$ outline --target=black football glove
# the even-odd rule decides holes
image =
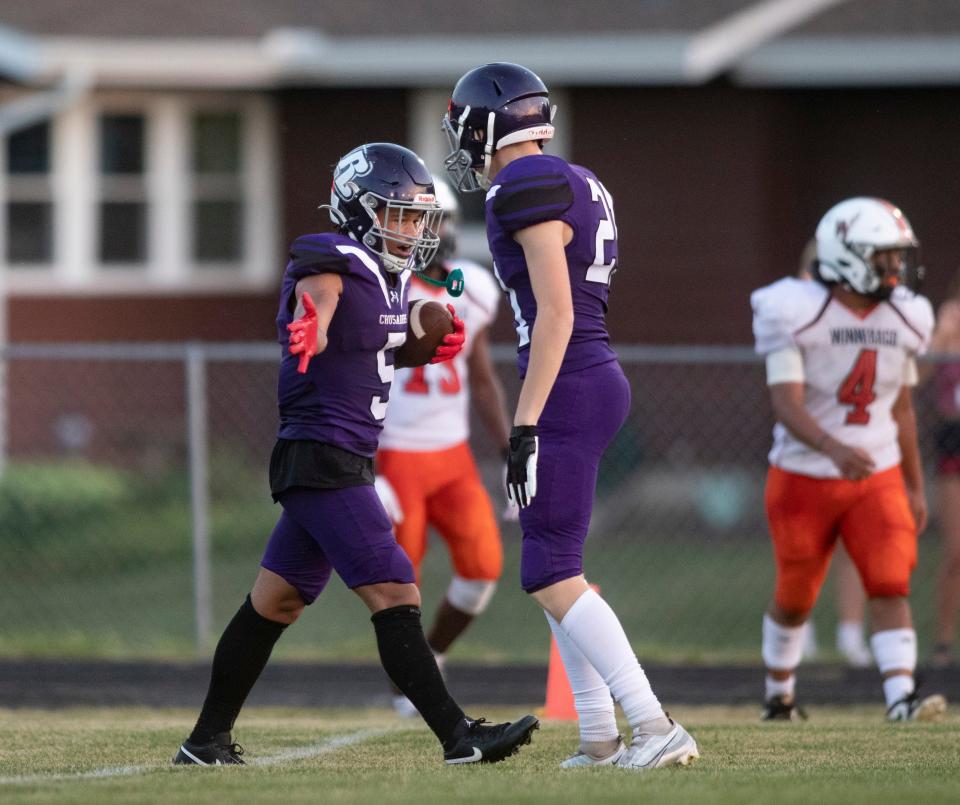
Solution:
[[[510,434],[506,481],[507,497],[521,508],[529,506],[537,491],[537,480],[536,476],[538,445],[537,430],[535,426],[514,426]]]

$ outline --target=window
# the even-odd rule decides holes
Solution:
[[[145,178],[145,122],[142,114],[103,114],[99,121],[100,187],[98,256],[100,262],[107,266],[144,264],[147,259],[147,212]]]
[[[8,269],[10,292],[125,293],[160,289],[203,290],[222,288],[225,280],[233,289],[262,291],[275,282],[280,250],[277,132],[273,103],[267,95],[251,92],[193,92],[104,90],[91,93],[47,122],[0,138],[0,270]]]
[[[53,256],[53,208],[50,175],[50,124],[41,123],[11,134],[6,143],[7,196],[5,213],[6,235],[6,262],[17,267],[31,267],[50,263]]]
[[[8,261],[13,264],[47,264],[52,258],[52,205],[48,202],[9,201],[7,205],[7,216],[8,238],[7,243]]]
[[[47,174],[49,170],[49,123],[41,123],[18,132],[14,132],[8,139],[8,151],[7,160],[8,170],[11,175],[40,174]]]
[[[192,257],[201,266],[222,263],[238,264],[243,255],[243,191],[241,167],[241,118],[237,112],[201,112],[193,114],[191,131],[192,147]]]

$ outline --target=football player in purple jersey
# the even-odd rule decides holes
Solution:
[[[253,589],[225,630],[215,651],[209,690],[194,730],[175,755],[173,763],[208,765],[240,764],[242,751],[230,736],[236,717],[281,634],[323,590],[333,569],[370,609],[382,665],[393,682],[411,700],[441,743],[447,764],[500,761],[528,741],[538,722],[533,716],[495,726],[467,718],[449,694],[422,631],[419,593],[410,561],[394,539],[392,525],[374,489],[373,459],[387,406],[397,351],[407,332],[407,287],[411,272],[423,270],[437,249],[440,213],[430,172],[415,153],[396,144],[374,143],[358,147],[342,158],[334,171],[329,212],[337,232],[302,236],[293,242],[281,289],[276,331],[283,349],[278,388],[280,429],[270,464],[271,493],[283,510],[267,545]],[[463,324],[454,318],[454,330],[437,349],[433,361],[450,359],[464,346]]]
[[[496,274],[513,307],[519,341],[518,364],[523,382],[514,418],[507,464],[509,491],[521,507],[522,544],[521,577],[523,588],[544,608],[573,689],[580,730],[580,750],[561,764],[562,768],[602,765],[641,769],[688,763],[699,756],[694,738],[664,713],[614,611],[586,582],[583,569],[583,547],[590,520],[600,458],[628,414],[631,390],[609,342],[605,319],[611,277],[618,266],[617,233],[612,197],[590,170],[541,151],[554,132],[547,87],[534,73],[516,64],[493,63],[470,70],[456,83],[443,124],[453,149],[444,164],[459,191],[486,190],[486,229]],[[613,701],[620,703],[633,731],[629,747],[619,738]]]

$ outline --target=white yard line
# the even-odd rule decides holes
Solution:
[[[267,756],[252,758],[247,763],[251,766],[268,766],[325,755],[339,750],[390,733],[390,729],[366,729],[343,735],[336,736],[320,743],[290,749]],[[129,776],[150,772],[169,767],[169,763],[143,764],[145,765],[106,767],[84,772],[16,775],[0,777],[0,786],[37,784],[42,783],[89,780]]]
[[[386,729],[369,730],[369,729],[331,738],[323,743],[290,749],[273,755],[252,759],[249,765],[260,766],[272,765],[319,756],[333,752],[345,747],[361,743],[367,740],[385,735],[392,730]]]

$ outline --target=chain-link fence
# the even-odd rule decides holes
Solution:
[[[270,501],[265,471],[276,428],[275,392],[277,348],[271,345],[18,345],[5,349],[5,438],[0,499],[0,656],[186,657],[208,649],[249,588],[278,510]],[[623,347],[619,351],[633,388],[633,413],[604,458],[587,552],[587,572],[621,616],[642,659],[701,661],[757,661],[760,616],[772,590],[773,568],[761,503],[772,420],[761,365],[747,348],[687,347]],[[519,591],[519,531],[515,523],[503,523],[507,567],[494,603],[457,645],[456,657],[473,660],[539,662],[545,660],[548,632],[538,608]],[[366,609],[336,580],[278,646],[278,657],[338,659],[376,657]],[[932,525],[922,539],[912,598],[922,644],[932,632],[934,576],[939,548],[933,455],[937,419],[932,384],[925,384],[916,396],[922,447],[929,470]],[[423,570],[423,590],[427,614],[444,593],[450,575],[445,550],[435,539]],[[476,425],[475,453],[494,496],[499,496],[499,459]],[[822,637],[832,633],[836,600],[828,582],[815,617]],[[510,348],[494,350],[510,400],[519,389]]]

